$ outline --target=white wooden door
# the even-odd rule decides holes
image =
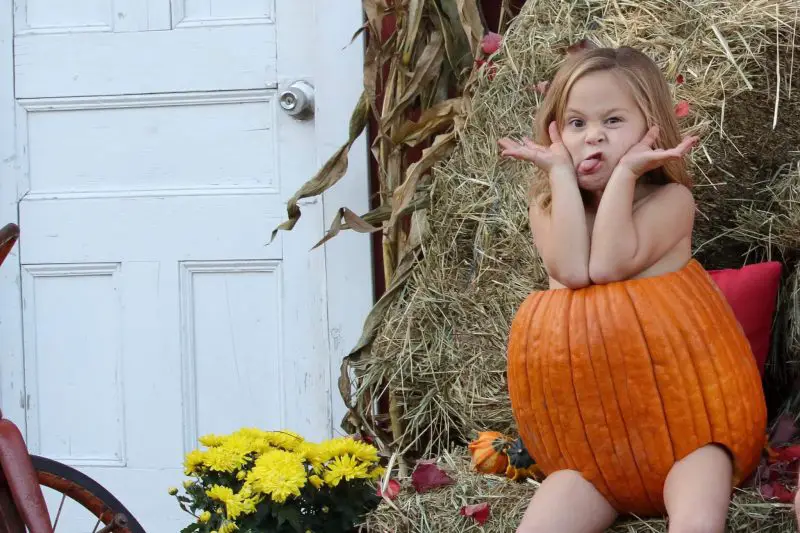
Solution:
[[[371,298],[366,237],[310,253],[326,224],[322,202],[307,201],[296,229],[266,246],[271,230],[285,218],[285,202],[345,137],[347,115],[360,81],[360,62],[350,60],[338,80],[320,75],[343,49],[360,21],[360,1],[334,11],[328,2],[267,0],[13,0],[13,24],[9,16],[12,0],[0,0],[0,105],[2,223],[17,219],[22,231],[19,247],[1,271],[2,403],[5,414],[24,429],[30,451],[80,468],[114,493],[151,532],[177,531],[189,522],[165,489],[182,481],[181,459],[200,435],[243,427],[290,428],[312,439],[326,438],[339,427],[333,368],[355,338]],[[324,93],[343,95],[326,101],[340,110],[321,116],[338,120],[336,135],[319,129],[318,120],[298,121],[284,114],[276,97],[290,82],[308,80]],[[347,285],[330,292],[325,274],[342,270],[343,256],[355,261]],[[345,294],[354,311],[347,324],[327,316]],[[366,205],[366,179],[360,189],[351,189],[350,207]],[[340,25],[337,32],[314,30],[328,24]]]

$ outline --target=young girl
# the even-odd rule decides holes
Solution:
[[[531,294],[540,311],[519,309],[511,334],[509,356],[509,387],[513,408],[524,442],[548,475],[527,508],[517,532],[588,533],[605,531],[621,513],[668,512],[670,533],[723,532],[732,486],[752,471],[760,452],[758,438],[764,435],[765,409],[751,353],[742,348],[735,354],[713,352],[719,344],[714,332],[686,333],[685,319],[664,315],[663,324],[651,325],[675,339],[707,334],[708,360],[719,357],[739,364],[735,402],[746,402],[747,420],[694,420],[697,434],[685,442],[657,402],[658,418],[637,403],[659,399],[660,373],[643,348],[656,390],[613,406],[606,404],[611,385],[594,393],[581,388],[587,372],[574,370],[582,354],[569,353],[580,334],[593,361],[599,355],[623,362],[622,367],[609,364],[608,384],[632,390],[636,383],[618,374],[633,358],[625,340],[614,353],[608,339],[629,334],[634,325],[603,316],[628,313],[626,309],[610,306],[594,315],[601,325],[589,323],[573,334],[570,298],[579,298],[589,310],[593,298],[603,302],[603,286],[665,280],[702,268],[692,262],[691,241],[695,207],[684,159],[698,139],[680,137],[668,86],[654,62],[633,48],[597,48],[569,57],[554,78],[536,117],[535,141],[500,139],[501,155],[532,162],[539,173],[531,191],[529,218],[535,245],[550,276],[550,295]],[[572,365],[566,375],[576,394],[564,397],[551,371],[541,372]],[[666,450],[643,449],[641,444],[650,434],[663,434]],[[692,296],[690,289],[683,298],[698,298],[696,307],[722,307],[710,294]],[[589,452],[582,455],[572,449],[576,427]],[[588,408],[600,403],[600,423],[589,424]],[[589,361],[589,370],[601,389],[601,364]],[[554,345],[566,330],[565,357],[560,360]],[[614,417],[619,418],[622,437],[608,438]],[[723,329],[734,321],[728,307],[718,318]],[[713,406],[705,390],[685,394]],[[648,454],[669,453],[669,462],[650,460]],[[649,339],[652,333],[644,326],[640,337]],[[600,450],[611,458],[601,462]],[[726,392],[721,375],[719,392]],[[664,420],[662,429],[651,421]],[[654,310],[665,303],[653,301]]]

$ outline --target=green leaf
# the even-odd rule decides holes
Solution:
[[[297,533],[304,533],[304,529],[302,527],[300,523],[300,511],[296,507],[287,505],[282,508],[281,511],[282,518],[290,524],[294,528]]]
[[[181,533],[190,533],[198,531],[201,529],[201,524],[200,524],[196,522],[189,525],[183,529],[182,528]]]

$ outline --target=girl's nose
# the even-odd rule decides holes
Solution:
[[[589,144],[594,145],[605,141],[605,134],[601,127],[591,127],[587,129],[586,136],[586,142]]]

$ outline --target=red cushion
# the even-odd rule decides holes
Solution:
[[[780,262],[772,261],[748,265],[738,269],[710,270],[709,274],[725,296],[749,341],[760,372],[763,378],[765,363],[770,346],[773,316],[775,311],[782,267]]]

